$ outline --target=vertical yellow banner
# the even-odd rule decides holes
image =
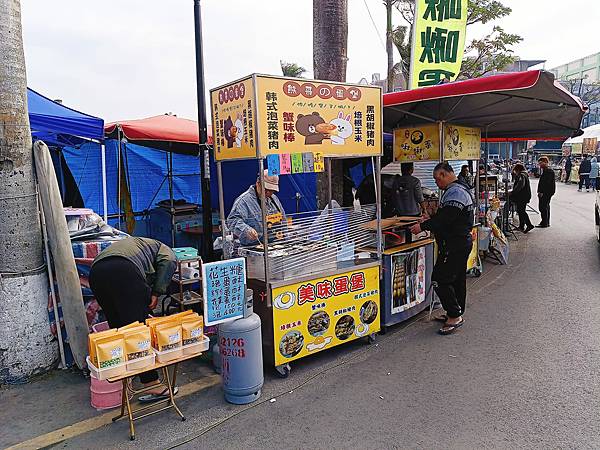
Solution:
[[[416,0],[416,5],[410,75],[410,89],[438,84],[444,80],[451,81],[455,80],[460,71],[465,46],[468,9],[468,0]]]

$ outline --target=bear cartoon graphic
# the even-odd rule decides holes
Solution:
[[[344,145],[346,139],[352,135],[353,131],[353,127],[350,121],[351,117],[352,116],[348,115],[344,118],[344,113],[340,111],[337,117],[329,122],[331,123],[335,128],[331,137],[332,144],[337,145]]]
[[[243,138],[244,136],[244,132],[243,117],[241,113],[238,113],[235,122],[234,121],[234,126],[236,130],[235,139],[235,146],[239,148],[241,147]]]
[[[305,145],[322,144],[323,140],[330,138],[330,134],[336,128],[333,125],[326,123],[324,119],[320,116],[318,112],[314,112],[308,115],[298,114],[295,126],[296,130],[302,135],[305,136]]]
[[[232,148],[235,142],[237,133],[237,129],[234,125],[230,115],[223,123],[223,130],[225,138],[227,142],[227,148]]]

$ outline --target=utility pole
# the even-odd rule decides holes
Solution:
[[[210,186],[210,150],[208,145],[207,124],[205,100],[205,89],[203,63],[202,28],[200,0],[194,0],[195,47],[196,59],[197,101],[199,136],[199,149],[201,181],[203,233],[201,254],[205,262],[209,262],[213,260],[212,210]]]

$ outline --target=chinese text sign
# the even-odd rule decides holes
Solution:
[[[243,317],[245,300],[245,290],[246,270],[244,258],[237,258],[228,260],[202,264],[202,276],[205,325],[209,326]]]
[[[415,22],[411,58],[410,81],[410,89],[439,84],[444,81],[454,81],[459,74],[465,46],[468,0],[416,0]]]

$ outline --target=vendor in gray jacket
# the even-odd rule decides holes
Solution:
[[[425,209],[424,199],[420,180],[412,175],[414,168],[413,163],[401,163],[401,176],[395,175],[392,191],[392,202],[397,216],[420,216]]]
[[[228,216],[226,221],[228,229],[233,233],[235,238],[239,239],[241,245],[248,246],[264,242],[263,223],[261,209],[261,198],[262,188],[259,175],[255,184],[251,186],[236,199]],[[268,175],[268,170],[265,170],[263,176],[266,201],[266,207],[267,221],[273,225],[273,230],[281,230],[274,233],[274,237],[282,237],[282,231],[286,223],[286,217],[284,209],[281,203],[275,193],[279,191],[279,177],[275,175]]]

